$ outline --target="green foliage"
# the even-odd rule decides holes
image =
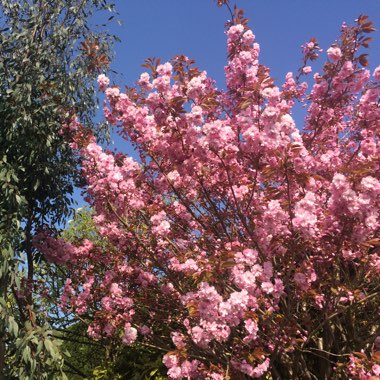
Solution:
[[[156,351],[148,349],[138,344],[128,347],[122,346],[110,348],[111,342],[104,342],[97,344],[82,341],[82,345],[77,340],[67,341],[64,342],[63,347],[70,353],[70,357],[67,361],[72,368],[80,368],[83,375],[80,376],[74,372],[71,372],[70,379],[75,380],[83,379],[85,373],[88,380],[113,380],[117,379],[124,380],[166,380],[166,369],[162,362],[162,354]]]
[[[119,380],[123,378],[121,376],[114,373],[114,372],[107,369],[104,369],[100,366],[99,366],[95,368],[92,375],[91,380],[108,380],[112,379]]]
[[[87,20],[93,8],[101,6],[98,1],[64,1],[44,2],[36,1],[24,2],[2,1],[3,23],[3,31],[0,36],[0,113],[1,117],[0,144],[0,186],[4,195],[0,201],[1,215],[11,215],[18,211],[18,221],[30,204],[34,205],[34,218],[46,223],[48,220],[61,221],[68,212],[72,190],[72,178],[75,166],[75,158],[68,144],[60,132],[62,125],[74,115],[91,127],[96,104],[95,89],[93,82],[100,70],[107,69],[110,39],[105,35],[96,35],[87,29]],[[102,55],[106,57],[101,66],[97,66],[91,61]],[[90,48],[97,50],[95,58]]]
[[[17,338],[16,343],[15,357],[12,362],[16,364],[11,368],[10,372],[15,378],[28,379],[35,379],[36,377],[40,379],[49,379],[66,380],[67,378],[63,371],[63,357],[60,351],[61,341],[51,337],[53,333],[47,325],[42,327],[34,326],[29,322],[26,321],[23,333]]]
[[[114,371],[122,375],[121,379],[126,380],[163,380],[167,379],[166,375],[166,368],[162,362],[162,352],[148,348],[138,343],[137,343],[132,346],[124,347],[123,348],[118,358],[115,362]]]
[[[86,207],[82,208],[79,208],[74,211],[74,215],[73,219],[69,220],[67,228],[62,231],[61,236],[64,239],[73,243],[86,239],[90,240],[96,245],[104,247],[107,243],[106,239],[104,239],[98,234],[96,225],[92,219],[92,210]]]
[[[65,353],[65,370],[71,380],[79,380],[85,378],[90,378],[96,368],[102,368],[106,371],[106,361],[107,355],[106,345],[100,342],[95,342],[88,338],[86,333],[87,327],[83,322],[77,321],[67,328],[60,334],[63,341],[62,349]]]
[[[91,30],[90,17],[96,11],[112,10],[113,6],[106,0],[57,0],[53,1],[27,0],[16,1],[0,0],[0,234],[0,370],[7,379],[59,378],[63,364],[58,340],[52,336],[46,338],[51,315],[41,300],[37,300],[34,293],[46,275],[56,274],[56,269],[50,269],[33,247],[31,240],[40,227],[47,225],[52,228],[63,221],[70,214],[72,188],[76,178],[77,159],[62,133],[62,126],[75,115],[98,135],[103,132],[92,122],[97,103],[95,79],[100,72],[108,68],[113,37],[103,32],[96,33]]]

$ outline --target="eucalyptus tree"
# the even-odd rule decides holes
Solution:
[[[48,225],[52,229],[69,215],[78,161],[65,137],[65,125],[75,117],[99,135],[103,131],[93,122],[97,103],[94,79],[104,70],[108,69],[114,37],[103,29],[90,23],[95,12],[101,12],[102,17],[109,17],[103,12],[113,11],[115,7],[106,0],[0,0],[0,222],[0,378],[44,379],[65,377],[63,357],[58,348],[60,341],[54,338],[49,321],[49,311],[36,295],[42,287],[40,267],[43,259],[32,246],[33,238],[39,227]]]

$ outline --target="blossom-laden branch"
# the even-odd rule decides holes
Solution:
[[[299,76],[288,73],[282,88],[275,86],[267,68],[258,63],[260,48],[246,22],[239,24],[243,14],[236,11],[236,16],[227,29],[228,62],[225,68],[227,90],[219,91],[206,73],[195,68],[192,60],[178,55],[170,64],[149,60],[145,64],[152,72],[142,74],[136,87],[123,93],[118,87],[110,87],[108,78],[101,74],[99,84],[108,99],[103,112],[110,123],[118,126],[120,135],[133,144],[140,156],[140,162],[124,154],[105,151],[75,123],[67,128],[83,158],[83,175],[87,182],[87,199],[93,208],[98,234],[108,243],[100,246],[89,241],[70,243],[48,238],[38,245],[48,259],[67,266],[71,270],[61,300],[63,308],[92,317],[89,333],[93,338],[112,337],[132,345],[136,340],[166,352],[163,359],[171,379],[211,379],[238,378],[242,375],[259,378],[270,370],[274,378],[332,378],[349,375],[364,379],[380,375],[379,356],[375,344],[379,330],[378,310],[379,306],[378,290],[380,273],[379,240],[380,66],[371,75],[366,67],[367,59],[358,49],[368,46],[372,24],[362,15],[353,28],[343,25],[341,38],[327,50],[328,59],[321,73],[314,74],[314,84],[309,92],[300,78],[313,70],[307,64],[321,53],[315,38],[303,47],[305,58]],[[309,107],[305,127],[297,128],[291,112],[297,100]]]

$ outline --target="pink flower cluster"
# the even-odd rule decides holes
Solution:
[[[320,354],[321,340],[332,331],[331,324],[340,322],[333,330],[348,348],[351,322],[370,340],[370,324],[376,314],[375,296],[380,272],[379,236],[380,226],[380,98],[379,68],[375,69],[373,79],[343,43],[329,48],[323,74],[315,73],[311,91],[290,72],[281,87],[276,86],[267,68],[259,63],[259,47],[251,30],[242,25],[232,25],[227,32],[229,60],[225,68],[227,91],[218,91],[206,72],[195,69],[187,57],[179,56],[171,62],[152,67],[152,75],[143,72],[133,95],[108,87],[109,79],[100,75],[99,84],[107,98],[105,113],[107,120],[118,127],[120,135],[132,143],[140,156],[138,161],[120,153],[105,151],[92,139],[81,150],[87,196],[102,245],[84,241],[77,245],[48,237],[37,245],[50,261],[69,266],[71,272],[62,297],[62,306],[78,314],[86,312],[93,319],[88,333],[95,338],[115,336],[127,344],[140,340],[167,350],[163,360],[171,379],[224,379],[230,371],[258,378],[268,371],[287,373],[286,378],[302,378],[305,364],[289,365],[306,352]],[[291,112],[296,101],[302,101],[308,111],[304,127],[296,126]],[[339,319],[343,310],[351,306],[356,320]],[[304,54],[310,54],[318,47],[314,41],[304,46]],[[310,370],[322,376],[316,360],[309,362]],[[345,370],[354,374],[354,359]],[[335,352],[330,362],[345,355]],[[304,66],[303,73],[311,73],[311,66]],[[336,348],[332,343],[323,353]],[[366,323],[356,322],[365,315]],[[375,364],[371,372],[379,373]]]

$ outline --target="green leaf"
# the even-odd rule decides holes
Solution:
[[[25,363],[29,363],[31,359],[31,350],[29,346],[26,346],[23,351],[22,356],[23,360]]]

